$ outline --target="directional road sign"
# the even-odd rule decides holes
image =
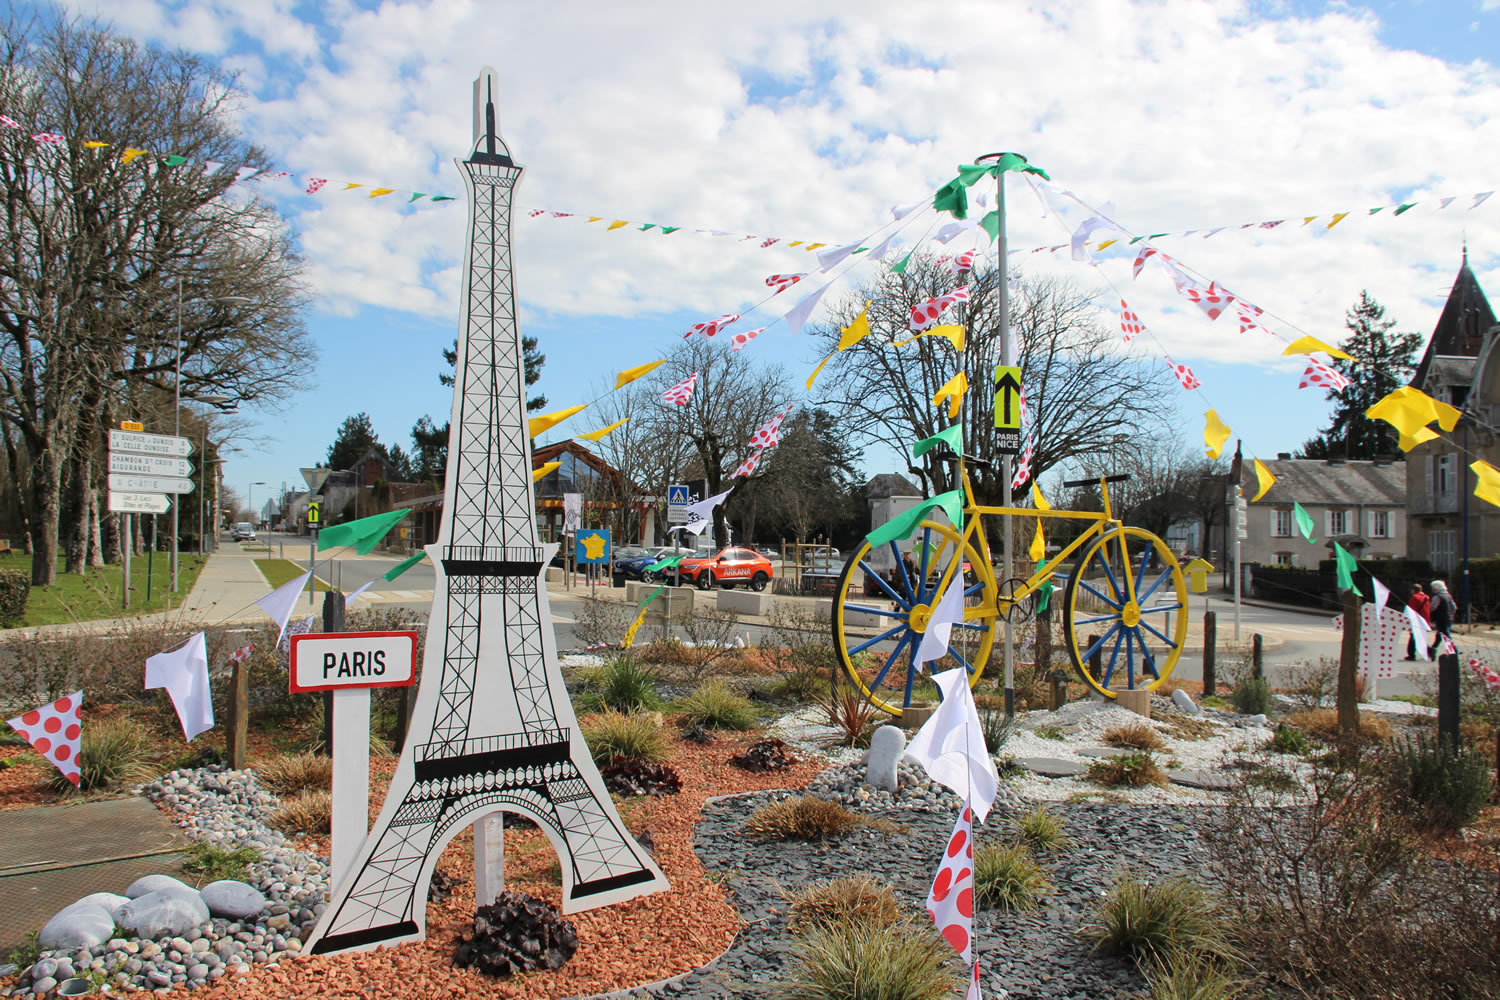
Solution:
[[[307,506],[306,511],[306,523],[311,526],[320,524],[321,515],[321,503],[310,502]]]
[[[1021,453],[1021,442],[1020,438],[1022,385],[1020,367],[996,365],[995,371],[994,424],[997,431],[995,449],[998,453],[1014,455]]]
[[[670,484],[667,491],[668,507],[668,513],[667,520],[669,524],[687,524],[691,519],[687,509],[691,501],[689,487],[685,484]]]
[[[158,493],[192,493],[195,487],[191,480],[166,476],[140,476],[128,474],[112,473],[107,477],[110,490],[125,492]]]
[[[326,468],[301,468],[300,471],[311,492],[317,492],[330,475],[331,470]]]
[[[183,477],[190,476],[194,470],[192,464],[184,458],[126,453],[111,451],[108,457],[108,472],[152,476],[174,476]]]
[[[188,438],[111,429],[108,448],[112,452],[125,452],[137,454],[155,455],[185,458],[193,452],[192,442]]]
[[[167,495],[158,493],[124,492],[109,491],[108,496],[108,511],[113,512],[151,514],[167,513],[171,508],[173,502]]]

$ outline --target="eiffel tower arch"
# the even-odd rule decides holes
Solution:
[[[510,234],[513,190],[522,173],[497,131],[494,101],[495,73],[487,66],[474,84],[474,145],[468,159],[456,160],[468,194],[468,247],[444,505],[437,542],[427,547],[436,575],[421,681],[406,742],[377,821],[346,873],[337,873],[332,898],[303,950],[323,954],[398,944],[424,938],[427,889],[438,858],[451,838],[486,814],[507,810],[528,817],[546,834],[561,863],[564,913],[590,909],[668,888],[664,875],[621,823],[588,751],[560,674],[544,573],[552,547],[538,545],[531,474],[531,450],[524,404],[524,366],[516,318]]]

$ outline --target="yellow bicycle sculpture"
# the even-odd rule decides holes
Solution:
[[[1187,586],[1176,558],[1163,540],[1145,529],[1125,525],[1112,515],[1108,485],[1127,476],[1102,477],[1064,484],[1070,486],[1099,482],[1103,510],[1097,513],[977,505],[966,469],[960,464],[964,503],[962,532],[940,521],[923,520],[909,540],[883,544],[882,559],[871,559],[875,550],[867,540],[846,561],[833,600],[832,627],[836,647],[847,674],[877,708],[896,716],[909,704],[916,675],[912,659],[926,629],[934,606],[956,574],[963,574],[965,606],[963,623],[952,630],[948,656],[969,671],[971,686],[977,682],[989,661],[999,622],[1028,618],[1037,592],[1071,558],[1063,600],[1063,641],[1078,676],[1093,690],[1112,699],[1119,687],[1155,689],[1170,676],[1182,651],[1187,629]],[[1024,579],[997,581],[985,528],[986,517],[1069,519],[1090,522],[1086,529]]]

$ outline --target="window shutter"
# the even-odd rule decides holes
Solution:
[[[1423,461],[1425,470],[1425,492],[1430,495],[1434,492],[1433,484],[1434,468],[1434,455],[1428,454],[1423,457]]]
[[[1270,535],[1273,537],[1281,537],[1278,526],[1279,511],[1273,508],[1269,511],[1270,521]]]
[[[1333,511],[1329,509],[1325,511],[1325,521],[1324,534],[1330,536],[1334,534],[1333,525]]]

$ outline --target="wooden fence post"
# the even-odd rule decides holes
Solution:
[[[1209,610],[1204,612],[1203,644],[1203,693],[1205,697],[1216,695],[1216,613]]]
[[[1342,737],[1351,738],[1357,734],[1359,729],[1359,713],[1356,688],[1357,666],[1359,643],[1361,602],[1359,594],[1351,590],[1343,594],[1343,632],[1337,689],[1337,715],[1339,732]]]

